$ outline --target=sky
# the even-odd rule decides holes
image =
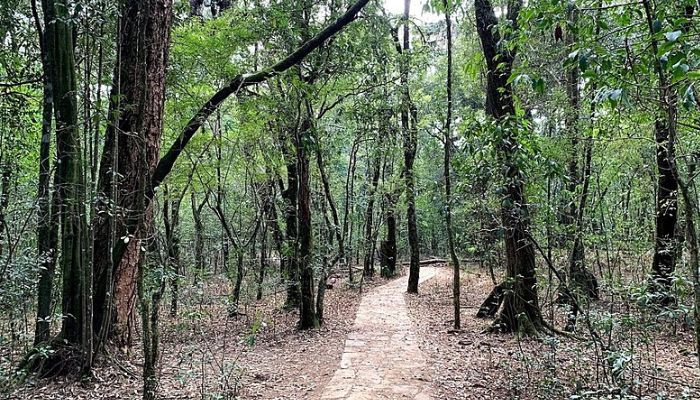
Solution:
[[[426,22],[434,22],[440,19],[440,15],[429,13],[424,12],[423,7],[426,0],[411,0],[411,7],[410,12],[412,17],[419,20]],[[389,13],[402,15],[404,11],[404,0],[384,0],[384,4],[386,9]]]

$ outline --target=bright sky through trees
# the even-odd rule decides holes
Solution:
[[[425,0],[411,0],[411,8],[410,12],[412,17],[427,22],[433,22],[441,18],[436,14],[424,11],[424,6]],[[404,0],[384,0],[385,7],[388,12],[392,14],[397,14],[401,15],[404,11]]]

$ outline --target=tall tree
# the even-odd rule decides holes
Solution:
[[[448,246],[453,269],[453,287],[454,329],[461,329],[460,306],[460,266],[459,259],[455,250],[455,238],[452,220],[451,154],[453,145],[452,138],[453,86],[453,61],[452,44],[453,46],[451,11],[452,9],[452,0],[443,0],[444,14],[446,25],[447,53],[447,67],[446,90],[447,100],[446,109],[446,116],[444,132],[444,169],[445,191],[445,219],[448,238]]]
[[[206,121],[228,97],[247,87],[258,84],[284,72],[296,65],[312,52],[354,20],[369,0],[359,0],[353,4],[338,18],[290,54],[278,62],[271,66],[250,74],[240,74],[235,77],[203,104],[186,125],[181,133],[158,163],[150,178],[150,182],[144,194],[145,206],[149,205],[153,199],[156,190],[172,170],[176,162],[188,144]],[[127,249],[127,243],[117,240],[112,251],[115,264],[122,259]],[[127,221],[127,233],[133,235],[138,229],[143,217],[136,220]]]
[[[90,286],[86,279],[86,263],[87,233],[88,229],[85,216],[85,187],[81,146],[78,128],[78,108],[76,94],[77,87],[76,78],[74,44],[74,28],[70,16],[70,5],[68,1],[60,0],[56,1],[48,0],[43,2],[46,25],[53,24],[53,28],[45,40],[52,43],[49,54],[53,54],[53,71],[51,84],[54,97],[54,116],[56,124],[56,141],[57,163],[55,183],[58,200],[57,212],[60,216],[61,249],[60,264],[62,279],[62,325],[60,337],[70,345],[80,345],[85,367],[89,369],[92,338],[87,307]]]
[[[503,306],[492,328],[502,331],[532,330],[539,328],[541,321],[541,313],[539,305],[536,284],[534,247],[529,238],[529,219],[527,202],[524,190],[524,177],[515,157],[518,150],[517,125],[512,87],[509,81],[515,57],[515,49],[502,41],[508,37],[502,32],[507,28],[500,28],[491,0],[475,0],[475,10],[477,30],[482,46],[487,68],[486,97],[486,114],[499,125],[502,136],[497,150],[503,166],[505,182],[504,195],[501,205],[501,221],[503,226],[506,255],[506,278],[505,287],[498,288]],[[519,13],[522,6],[522,0],[510,1],[505,16],[510,29],[517,30]]]
[[[48,9],[46,2],[43,3],[44,15],[44,28],[43,30],[35,0],[32,3],[32,11],[39,38],[42,64],[43,79],[42,112],[42,124],[39,165],[38,196],[38,208],[37,241],[40,264],[37,299],[37,318],[34,341],[35,345],[48,341],[51,336],[50,327],[51,305],[53,298],[53,282],[56,264],[57,229],[55,223],[56,213],[51,213],[51,194],[50,190],[51,172],[51,144],[53,124],[53,93],[52,82],[54,50],[55,25],[51,21],[52,14]]]
[[[660,29],[654,26],[659,23],[656,9],[649,0],[642,0],[645,15],[650,38],[650,47],[654,68],[658,81],[658,88],[657,107],[654,126],[656,147],[656,162],[658,173],[656,199],[655,242],[652,266],[652,290],[659,292],[659,301],[664,304],[668,304],[674,300],[668,294],[672,281],[672,275],[675,269],[676,241],[675,237],[678,217],[678,173],[675,158],[676,124],[678,99],[673,86],[666,75],[664,63],[659,54],[659,44],[657,38]]]
[[[121,6],[121,25],[118,46],[119,59],[115,68],[109,114],[114,118],[107,128],[98,181],[98,202],[94,220],[93,265],[95,272],[95,310],[93,322],[94,329],[104,338],[109,335],[123,342],[129,341],[129,321],[136,299],[136,281],[140,256],[139,229],[146,231],[152,222],[150,204],[144,200],[150,183],[148,179],[154,172],[158,159],[163,128],[163,116],[165,97],[165,75],[167,63],[172,19],[172,0],[127,0]],[[125,247],[123,254],[113,252],[112,231]]]
[[[364,247],[365,254],[364,258],[363,275],[371,279],[374,275],[374,260],[376,247],[376,243],[374,229],[374,213],[375,197],[380,176],[381,176],[382,146],[382,138],[388,132],[383,128],[378,132],[372,158],[372,166],[370,172],[368,199],[368,203],[365,212],[364,220],[365,224]],[[378,121],[382,126],[386,126],[385,121]]]
[[[415,186],[415,180],[413,168],[417,149],[417,109],[410,96],[409,79],[410,66],[409,62],[410,42],[410,0],[404,1],[402,56],[400,70],[400,77],[402,92],[401,117],[404,157],[404,166],[403,173],[406,187],[407,219],[408,238],[410,253],[410,261],[407,293],[417,293],[418,289],[420,268],[419,239],[418,233],[415,201],[416,197]]]

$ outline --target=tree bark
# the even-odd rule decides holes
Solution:
[[[53,43],[46,40],[53,40],[54,34],[54,24],[49,20],[51,13],[44,12],[44,31],[42,31],[35,0],[31,4],[39,38],[41,54],[43,76],[42,123],[39,162],[38,207],[37,238],[37,246],[40,270],[37,291],[37,315],[34,342],[35,346],[49,341],[51,337],[50,322],[53,293],[53,282],[55,273],[57,250],[57,228],[56,223],[57,213],[51,211],[52,197],[50,192],[51,170],[51,140],[53,123],[53,89],[51,76],[53,69]]]
[[[266,271],[268,267],[267,256],[267,243],[268,223],[264,220],[262,223],[261,241],[260,256],[260,267],[258,277],[257,287],[256,300],[260,301],[263,297],[263,293],[265,276]]]
[[[418,293],[420,266],[419,242],[415,202],[415,181],[413,173],[413,168],[417,147],[417,110],[410,97],[409,80],[409,69],[410,33],[409,24],[411,0],[405,0],[404,4],[402,57],[400,78],[402,90],[402,100],[401,113],[404,159],[404,168],[403,172],[406,189],[407,217],[408,240],[410,251],[410,263],[407,293]]]
[[[207,201],[208,195],[201,203],[197,204],[195,192],[191,191],[191,208],[193,216],[195,240],[194,243],[194,259],[195,263],[194,280],[195,285],[197,284],[204,274],[204,230],[205,229],[202,218],[202,210]]]
[[[140,256],[139,245],[137,228],[141,225],[148,229],[152,222],[150,201],[143,202],[149,187],[148,179],[140,179],[154,173],[158,161],[163,125],[163,114],[165,99],[165,75],[167,63],[172,19],[172,0],[127,0],[122,7],[122,24],[119,41],[119,62],[115,69],[113,91],[110,104],[110,115],[119,115],[116,124],[112,123],[107,128],[98,181],[98,202],[94,221],[93,263],[95,271],[95,317],[93,321],[94,329],[123,343],[128,344],[129,321],[136,298],[136,282],[138,265]],[[110,256],[109,239],[113,228],[125,249]],[[113,184],[116,188],[117,198],[112,198]],[[116,205],[117,209],[111,209],[111,204]]]
[[[583,241],[583,218],[587,201],[593,144],[590,136],[584,143],[584,154],[583,177],[578,168],[580,123],[580,71],[577,62],[567,71],[567,94],[570,108],[567,113],[566,124],[571,136],[572,153],[569,165],[569,183],[567,187],[571,197],[569,208],[569,215],[567,219],[570,225],[569,236],[572,242],[572,249],[569,259],[569,282],[575,292],[592,299],[598,299],[598,284],[594,275],[585,266],[585,249]],[[568,12],[569,26],[566,35],[567,50],[571,51],[577,40],[576,34],[578,27],[578,10],[574,7]],[[582,191],[577,205],[575,198],[580,186]]]
[[[655,243],[651,277],[652,283],[651,287],[653,291],[658,292],[658,302],[665,305],[671,304],[675,301],[669,293],[675,268],[676,239],[675,235],[678,216],[678,173],[675,161],[676,122],[677,112],[677,99],[673,88],[669,84],[661,61],[658,56],[658,42],[654,37],[655,31],[653,25],[656,15],[649,0],[642,0],[651,39],[651,49],[653,53],[655,70],[658,78],[658,108],[655,123],[656,161],[658,173],[657,184],[655,234]]]
[[[314,282],[312,260],[312,230],[310,172],[310,161],[307,147],[310,142],[312,125],[309,119],[312,115],[306,115],[297,134],[295,143],[297,158],[297,165],[299,180],[298,207],[298,236],[299,246],[298,251],[300,294],[300,301],[299,329],[306,329],[319,327],[319,322],[316,312],[315,305]]]
[[[460,292],[460,266],[459,259],[455,250],[455,238],[452,220],[451,167],[452,135],[451,136],[452,120],[453,96],[452,87],[453,83],[452,36],[451,5],[449,0],[443,0],[443,5],[445,8],[445,14],[447,45],[447,78],[446,83],[447,105],[447,112],[445,125],[444,144],[444,168],[445,190],[445,219],[448,238],[448,246],[453,269],[453,297],[454,319],[453,327],[457,330],[461,329]]]
[[[167,255],[167,264],[170,270],[171,275],[170,282],[171,292],[170,317],[176,317],[178,312],[179,288],[179,283],[181,271],[180,248],[180,219],[179,214],[182,197],[178,198],[167,198],[167,191],[164,189],[163,210],[163,222],[165,230],[165,239]]]
[[[475,10],[478,33],[487,65],[486,114],[504,127],[505,133],[497,150],[504,165],[504,176],[506,185],[501,207],[501,219],[503,224],[507,266],[506,273],[508,288],[503,299],[503,306],[493,326],[494,330],[509,332],[521,330],[527,333],[539,328],[542,320],[538,301],[535,271],[535,255],[533,246],[528,237],[530,223],[527,203],[524,190],[524,176],[514,158],[518,145],[516,131],[517,127],[514,123],[515,109],[512,94],[512,87],[508,80],[511,74],[515,53],[502,43],[496,16],[490,0],[475,0]],[[523,2],[519,0],[510,3],[505,16],[513,29],[517,29],[517,18]]]
[[[284,202],[285,236],[285,244],[282,256],[284,264],[286,268],[286,277],[285,278],[287,293],[285,304],[285,308],[291,310],[299,307],[301,301],[300,296],[299,280],[298,245],[298,207],[299,181],[298,162],[296,154],[292,149],[288,140],[284,136],[281,140],[284,154],[287,173],[287,188],[281,191]]]
[[[375,197],[381,172],[381,160],[382,156],[381,143],[381,137],[386,133],[381,131],[377,138],[377,146],[372,164],[372,172],[370,184],[371,185],[368,194],[368,203],[365,213],[364,252],[363,274],[365,278],[372,278],[374,275],[374,259],[376,247],[375,243],[374,224],[374,211]]]
[[[76,92],[77,88],[73,37],[74,29],[69,17],[69,4],[65,1],[46,0],[42,2],[46,26],[53,25],[53,28],[46,32],[45,43],[52,58],[53,72],[50,77],[54,98],[54,116],[56,123],[56,139],[57,167],[55,181],[57,201],[57,211],[60,215],[61,249],[60,267],[62,274],[62,311],[63,317],[60,337],[68,344],[80,347],[83,359],[83,367],[89,370],[92,338],[86,306],[90,288],[85,279],[86,267],[85,256],[87,233],[84,204],[85,198],[85,186],[82,165],[82,154],[77,123],[78,111]]]

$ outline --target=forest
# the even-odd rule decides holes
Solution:
[[[0,0],[0,399],[368,399],[700,399],[700,94],[700,0]]]

